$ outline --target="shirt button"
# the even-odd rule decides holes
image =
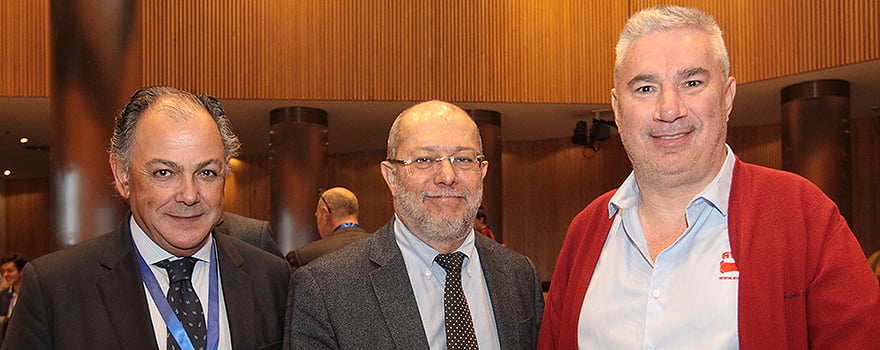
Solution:
[[[425,273],[425,277],[429,279],[432,277],[432,272],[429,270],[428,269]]]
[[[655,298],[659,298],[659,297],[661,293],[661,291],[656,289],[652,291],[652,296]]]

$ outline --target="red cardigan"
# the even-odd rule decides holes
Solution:
[[[730,190],[728,228],[731,249],[739,271],[738,320],[740,349],[880,349],[880,288],[857,241],[833,202],[808,180],[794,174],[745,163],[737,159]],[[538,349],[576,349],[579,315],[588,286],[613,220],[608,218],[608,206],[614,189],[596,199],[573,219],[557,261],[546,305]],[[700,337],[695,333],[694,342],[699,345]]]

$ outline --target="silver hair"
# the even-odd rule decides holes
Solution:
[[[187,118],[191,111],[202,109],[210,114],[218,127],[224,148],[226,169],[229,170],[229,160],[239,154],[241,146],[239,139],[234,133],[230,122],[220,102],[211,96],[205,95],[197,96],[189,92],[166,86],[153,86],[139,89],[133,94],[124,108],[116,118],[113,134],[110,141],[109,152],[111,156],[123,162],[125,172],[129,172],[131,163],[130,154],[132,141],[138,122],[144,114],[152,108],[156,102],[166,98],[173,99],[181,103],[176,106],[163,106],[165,112],[171,117],[177,119]]]
[[[627,22],[621,33],[615,49],[616,55],[614,75],[615,83],[618,81],[624,58],[633,40],[657,31],[667,31],[675,29],[686,28],[703,31],[709,36],[714,55],[722,67],[723,76],[729,76],[730,61],[720,28],[712,16],[697,9],[675,6],[661,6],[644,9],[632,16]]]

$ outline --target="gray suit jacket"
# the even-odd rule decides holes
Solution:
[[[2,349],[157,349],[155,337],[129,228],[130,213],[116,229],[106,234],[34,260],[24,267],[21,291]],[[289,265],[283,260],[239,240],[223,235],[215,235],[222,288],[230,327],[232,346],[236,349],[254,349],[280,347],[283,336],[283,311],[290,276]]]
[[[297,270],[292,277],[285,324],[285,349],[397,349],[401,350],[428,349],[428,344],[402,254],[395,241],[392,220],[368,238],[360,240]],[[534,266],[528,258],[512,251],[481,235],[475,235],[477,247],[489,292],[502,349],[535,349],[544,305],[541,286]]]
[[[275,255],[283,258],[284,256],[278,247],[273,237],[270,224],[269,222],[246,217],[224,211],[221,221],[215,228],[216,233],[229,235],[244,241]]]

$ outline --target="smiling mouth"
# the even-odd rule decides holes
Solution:
[[[167,215],[175,219],[186,220],[193,220],[201,218],[202,214],[179,215],[177,214],[169,213],[165,215]]]
[[[673,140],[681,138],[687,135],[687,133],[679,133],[681,134],[667,135],[654,136],[654,137],[662,140]]]

